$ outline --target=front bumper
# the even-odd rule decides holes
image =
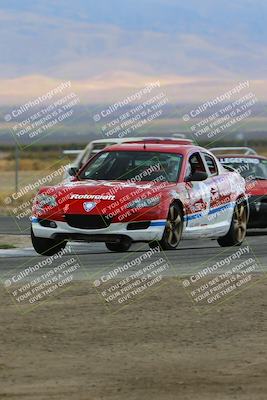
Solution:
[[[150,221],[149,227],[145,229],[137,229],[131,230],[127,229],[129,223],[112,223],[107,227],[99,229],[82,229],[70,226],[68,223],[61,221],[54,221],[57,225],[55,229],[47,226],[42,226],[36,218],[32,218],[32,229],[35,236],[45,238],[78,241],[97,242],[116,242],[123,238],[128,237],[134,242],[149,242],[155,240],[161,240],[165,228],[166,220],[158,220]]]
[[[248,224],[248,228],[267,228],[267,195],[262,195],[264,196],[251,196],[249,199],[250,212],[250,216]]]

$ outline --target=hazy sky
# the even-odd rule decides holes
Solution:
[[[216,88],[231,86],[235,82],[248,79],[252,81],[262,97],[266,96],[267,46],[267,1],[259,0],[97,0],[0,0],[0,71],[1,103],[23,97],[26,89],[29,96],[53,86],[58,81],[69,79],[82,91],[85,99],[103,101],[127,88],[142,86],[147,81],[158,79],[176,89],[177,99],[183,101],[194,100],[216,92]]]

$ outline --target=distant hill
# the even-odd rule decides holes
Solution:
[[[85,143],[92,139],[108,138],[101,130],[103,123],[95,123],[93,117],[95,110],[99,109],[100,105],[90,106],[75,106],[75,112],[71,118],[46,131],[45,135],[41,135],[34,139],[29,139],[26,134],[23,139],[17,140],[23,145],[30,145],[33,143],[37,143],[41,144],[52,143],[58,144],[63,143]],[[192,104],[173,104],[165,107],[161,116],[160,116],[153,121],[134,131],[130,136],[169,136],[173,133],[182,133],[191,138],[195,138],[190,129],[191,125],[183,121],[182,116],[186,110],[189,110],[197,106]],[[241,123],[234,126],[231,130],[225,131],[223,135],[226,140],[267,140],[267,118],[265,114],[266,104],[260,103],[255,106],[254,117],[246,120]],[[0,150],[2,145],[11,145],[15,143],[14,138],[11,133],[12,123],[2,122],[0,125]],[[11,107],[0,107],[0,120],[4,122],[4,117]],[[199,120],[207,118],[210,114],[204,111]],[[119,117],[120,113],[114,113],[113,118]],[[108,107],[110,105],[101,105],[102,108]],[[31,115],[26,113],[24,119]],[[199,142],[206,140],[200,137]],[[130,110],[127,106],[124,111]],[[115,133],[113,137],[119,136]]]

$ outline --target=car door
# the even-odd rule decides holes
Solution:
[[[214,220],[210,223],[209,217],[211,208],[214,206],[215,200],[218,195],[218,189],[208,169],[205,159],[200,152],[194,152],[188,157],[185,176],[184,179],[188,196],[188,200],[185,206],[186,213],[185,220],[186,221],[185,236],[189,235],[189,237],[208,236],[213,232],[211,224],[212,225],[216,223]],[[190,177],[193,177],[195,172],[206,174],[206,179],[201,181],[195,181]]]
[[[219,223],[219,219],[220,211],[223,205],[222,202],[222,192],[220,191],[221,183],[221,178],[219,174],[219,171],[217,163],[213,156],[205,152],[201,152],[202,156],[206,165],[207,170],[209,176],[206,183],[208,185],[210,192],[210,205],[208,221],[209,225],[216,225]]]
[[[227,231],[231,223],[235,201],[232,194],[236,191],[236,183],[232,182],[231,175],[228,171],[222,172],[216,159],[210,154],[203,152],[204,157],[212,179],[214,184],[213,187],[217,186],[217,192],[211,201],[211,206],[209,218],[209,222],[212,224],[212,228],[215,236],[224,235]]]

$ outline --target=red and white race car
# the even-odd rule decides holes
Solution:
[[[104,242],[110,251],[127,251],[133,242],[147,242],[152,247],[160,244],[161,248],[169,250],[176,248],[182,238],[215,238],[221,246],[240,245],[245,237],[249,211],[245,187],[245,180],[237,173],[226,170],[208,150],[194,145],[178,145],[169,140],[145,140],[141,142],[111,146],[100,152],[78,171],[74,168],[70,171],[73,176],[72,181],[55,186],[41,188],[34,201],[32,221],[32,242],[36,251],[41,254],[52,255],[64,248],[68,241]]]
[[[248,224],[248,228],[267,228],[267,158],[259,155],[252,149],[244,147],[245,148],[232,148],[225,147],[223,148],[215,148],[210,150],[219,157],[218,158],[223,165],[234,168],[237,171],[246,179],[246,188],[248,196],[250,208],[250,216]]]

